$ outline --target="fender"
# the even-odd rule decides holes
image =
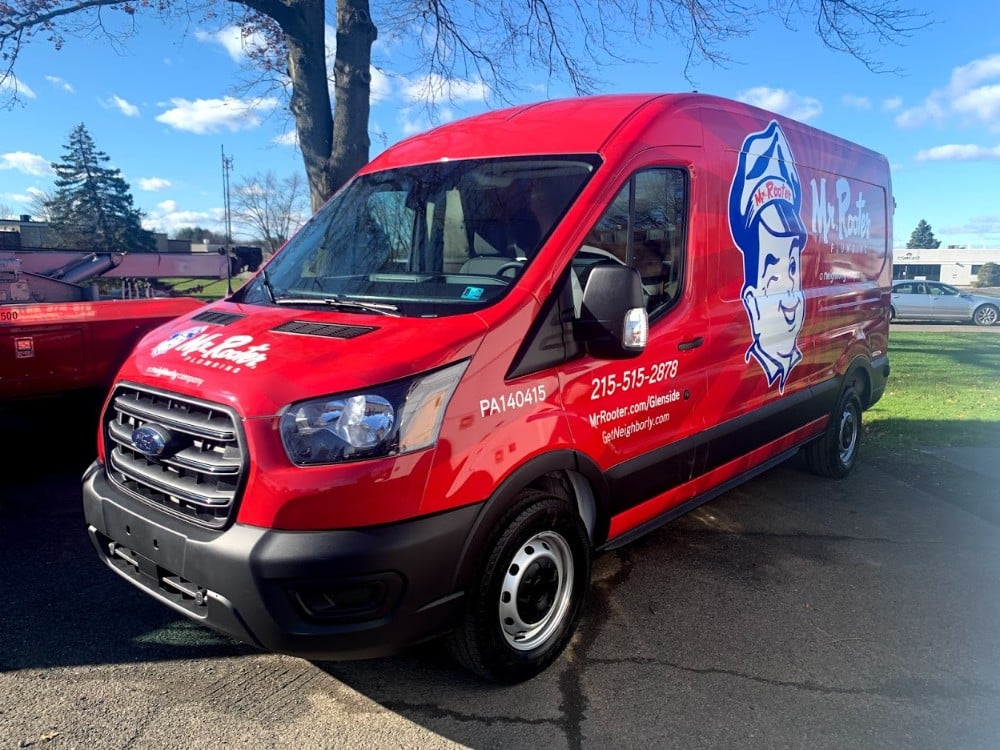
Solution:
[[[587,456],[571,450],[558,450],[534,458],[514,470],[483,503],[470,531],[457,565],[453,582],[453,591],[464,590],[476,572],[480,552],[488,547],[489,537],[495,530],[504,513],[508,510],[519,493],[530,486],[537,486],[549,475],[573,472],[585,479],[593,495],[595,518],[592,543],[596,549],[607,537],[610,523],[610,492],[606,477]]]

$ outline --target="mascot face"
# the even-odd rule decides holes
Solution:
[[[730,194],[729,207],[730,228],[734,240],[743,255],[744,283],[741,295],[750,325],[752,340],[746,359],[755,358],[767,377],[769,385],[776,383],[782,393],[791,369],[803,358],[796,339],[804,323],[805,302],[800,280],[801,254],[808,237],[800,216],[801,188],[790,149],[777,121],[772,121],[764,130],[747,136],[742,147]]]

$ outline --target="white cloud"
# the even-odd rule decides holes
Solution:
[[[794,92],[766,87],[754,87],[738,94],[737,99],[746,103],[802,121],[807,121],[819,115],[822,111],[822,106],[818,99],[812,97],[802,96]]]
[[[32,99],[38,98],[32,89],[12,74],[7,74],[6,78],[0,79],[0,90],[7,90],[20,96]]]
[[[259,34],[244,35],[239,26],[230,26],[214,32],[196,31],[195,36],[197,40],[204,43],[217,44],[223,47],[232,60],[242,64],[246,59],[248,50],[262,49],[266,48],[266,40]]]
[[[490,94],[488,86],[483,81],[469,81],[461,79],[446,78],[437,74],[431,74],[405,82],[401,94],[409,103],[436,106],[444,102],[485,102]]]
[[[158,204],[144,216],[142,223],[145,228],[160,232],[164,232],[171,236],[178,230],[185,227],[200,226],[207,229],[221,231],[224,224],[223,220],[224,212],[221,208],[197,211],[189,210],[179,210],[176,200],[165,200]]]
[[[919,161],[988,161],[1000,159],[1000,146],[992,147],[986,147],[968,144],[947,144],[926,149],[919,152],[914,158]]]
[[[74,93],[74,89],[72,85],[63,79],[57,76],[45,76],[47,81],[54,86],[68,93]]]
[[[277,136],[273,140],[274,143],[278,145],[291,146],[298,146],[298,137],[297,132],[293,129]]]
[[[163,190],[172,187],[172,183],[168,180],[161,178],[154,177],[152,178],[141,178],[137,181],[141,190],[152,192]]]
[[[860,109],[870,109],[872,105],[871,100],[867,97],[850,94],[845,94],[842,98],[842,102],[847,106]]]
[[[392,95],[392,85],[389,77],[383,71],[373,66],[370,69],[371,76],[370,91],[370,104],[376,104],[385,101]]]
[[[919,106],[909,108],[897,114],[896,123],[902,127],[917,127],[930,123],[938,123],[960,117],[969,122],[977,122],[985,125],[993,131],[1000,131],[1000,54],[994,54],[953,69],[950,80],[946,87],[932,91]]]
[[[206,134],[224,131],[234,132],[255,128],[261,124],[261,115],[273,111],[278,105],[278,101],[273,98],[242,100],[230,96],[220,99],[198,99],[193,101],[181,98],[174,98],[170,100],[172,107],[156,117],[157,121],[179,130],[200,134]]]
[[[116,109],[128,117],[138,117],[140,114],[138,107],[132,104],[123,98],[116,95],[113,95],[107,99],[100,102],[105,109]]]
[[[15,170],[32,176],[47,176],[53,174],[50,163],[40,155],[19,151],[0,154],[0,170]]]
[[[982,82],[1000,78],[1000,52],[953,69],[949,89],[955,91],[967,91],[976,87]]]
[[[430,128],[430,124],[424,117],[418,116],[414,118],[408,109],[404,109],[397,119],[398,123],[403,135],[408,136],[420,133]]]
[[[889,98],[883,101],[882,106],[883,111],[891,112],[892,111],[897,111],[903,106],[903,98],[898,96]]]

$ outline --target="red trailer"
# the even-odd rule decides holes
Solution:
[[[203,305],[201,301],[190,297],[102,298],[94,282],[96,278],[143,279],[173,277],[227,278],[226,256],[207,254],[134,254],[61,251],[13,251],[0,253],[0,401],[11,403],[26,397],[50,396],[91,389],[104,393],[132,347],[143,335],[165,322]]]

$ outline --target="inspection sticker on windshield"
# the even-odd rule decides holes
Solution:
[[[462,299],[471,300],[478,300],[483,296],[484,289],[480,287],[466,287],[461,296]]]

